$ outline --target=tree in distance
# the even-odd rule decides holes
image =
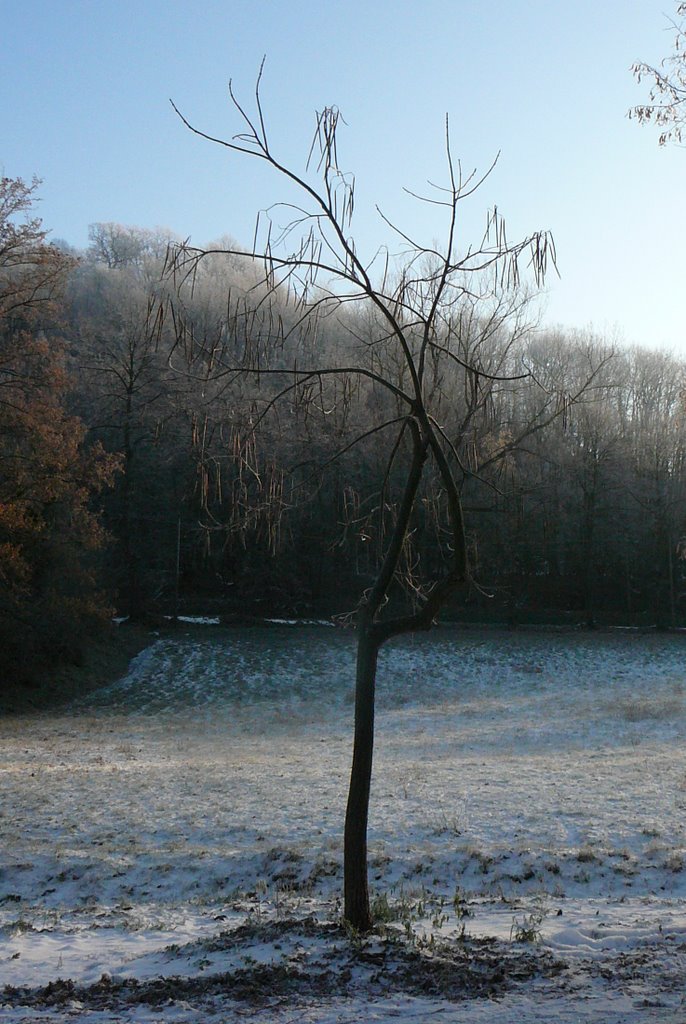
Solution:
[[[279,405],[306,403],[328,415],[346,407],[351,391],[363,395],[377,419],[343,441],[334,459],[366,441],[382,447],[387,456],[368,536],[376,554],[374,573],[351,618],[357,629],[354,743],[344,836],[344,915],[351,926],[364,932],[373,927],[368,886],[367,839],[374,736],[377,663],[381,646],[400,634],[429,629],[447,600],[471,578],[462,494],[463,483],[515,450],[585,395],[598,369],[590,365],[573,394],[561,392],[553,364],[541,351],[539,366],[527,365],[520,342],[529,335],[528,296],[519,277],[526,271],[539,287],[555,258],[552,237],[539,230],[514,243],[508,239],[504,220],[496,208],[488,213],[484,235],[474,245],[459,237],[459,212],[492,171],[465,174],[451,152],[448,118],[444,124],[447,184],[426,195],[409,194],[445,215],[444,243],[419,242],[380,214],[403,250],[397,260],[381,249],[370,262],[362,258],[352,234],[355,203],[355,178],[342,171],[337,144],[342,117],[334,106],[317,113],[316,128],[305,170],[300,174],[281,160],[270,144],[260,93],[262,68],[255,88],[255,114],[250,114],[230,86],[230,97],[242,130],[228,141],[198,130],[174,107],[186,126],[196,135],[225,148],[231,155],[268,166],[296,197],[259,217],[252,250],[226,249],[221,255],[261,268],[260,280],[239,299],[244,329],[242,347],[218,333],[211,351],[198,345],[190,311],[193,289],[203,262],[220,254],[183,244],[170,253],[169,270],[175,283],[178,344],[216,380],[223,379],[228,387],[248,375],[265,388],[249,428],[254,435]],[[477,424],[486,420],[496,396],[518,387],[531,390],[527,422],[503,431],[482,451],[474,441]],[[419,561],[412,538],[430,509],[440,556],[427,566]],[[317,346],[321,328],[335,322],[344,340],[337,353]],[[237,323],[237,304],[226,324]]]
[[[98,514],[92,508],[92,498],[112,483],[118,459],[107,455],[99,445],[86,445],[86,427],[69,409],[71,381],[66,371],[64,346],[61,339],[62,291],[75,260],[48,242],[41,220],[33,215],[39,181],[0,178],[0,679],[5,683],[34,683],[41,667],[61,661],[78,660],[84,628],[109,622],[110,609],[95,576],[93,555],[106,540]]]

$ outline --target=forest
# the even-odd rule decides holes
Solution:
[[[655,65],[634,60],[634,45],[653,53],[646,12],[573,11],[574,4],[498,11],[498,32],[477,5],[439,4],[437,10],[275,5],[264,20],[234,4],[203,13],[152,0],[134,10],[12,11],[6,61],[10,82],[33,70],[7,114],[9,175],[0,168],[0,777],[0,1020],[203,1021],[210,1019],[341,1024],[370,1020],[617,1024],[686,1020],[686,679],[686,349],[679,347],[680,194],[672,163],[645,159],[629,121],[657,129],[660,147],[686,140],[686,2],[675,2],[672,53]],[[318,109],[302,144],[303,109],[318,89],[347,99]],[[649,85],[643,103],[628,110],[627,76]],[[222,103],[208,96],[222,67],[232,72]],[[437,173],[429,134],[443,101]],[[605,315],[623,326],[600,331],[587,320]]]
[[[237,257],[238,243],[221,238],[184,274],[172,255],[182,243],[171,231],[96,222],[85,252],[50,239],[35,211],[41,183],[3,178],[0,207],[0,673],[30,676],[58,660],[77,660],[84,637],[106,628],[114,615],[147,622],[182,613],[211,613],[231,622],[269,617],[337,617],[342,623],[373,580],[389,519],[395,515],[401,447],[391,427],[400,421],[399,404],[380,376],[401,390],[403,369],[373,310],[359,302],[325,303],[305,321],[286,281],[266,289],[259,260]],[[683,360],[652,348],[628,348],[589,329],[565,330],[542,325],[537,295],[517,282],[495,289],[485,273],[454,299],[444,322],[453,355],[426,369],[434,407],[458,469],[471,574],[441,613],[449,620],[675,627],[686,619],[686,434]],[[411,594],[419,567],[431,578],[449,558],[451,539],[442,524],[443,489],[437,474],[427,474],[402,551],[402,587]],[[333,372],[358,361],[361,349],[370,368],[363,376]]]

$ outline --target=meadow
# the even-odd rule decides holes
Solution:
[[[273,624],[243,629],[189,624],[175,635],[162,635],[135,659],[123,679],[59,711],[0,719],[0,1021],[189,1022],[251,1020],[267,1023],[360,1021],[587,1022],[686,1021],[686,674],[683,635],[439,628],[430,634],[404,639],[384,649],[379,669],[377,743],[370,827],[371,878],[378,929],[370,938],[352,934],[341,921],[342,831],[351,746],[354,635],[323,624]]]

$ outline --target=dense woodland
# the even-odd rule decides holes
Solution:
[[[346,367],[364,346],[369,365],[394,380],[394,353],[373,313],[360,304],[327,305],[299,331],[299,310],[286,286],[261,294],[262,267],[214,249],[187,274],[171,273],[172,233],[96,223],[86,252],[50,242],[34,211],[38,184],[3,178],[0,215],[0,672],[30,674],[48,660],[77,658],[82,638],[117,614],[139,619],[192,611],[236,616],[347,614],[370,585],[394,495],[394,475],[403,458],[391,426],[400,418],[391,394],[370,376],[292,374],[293,367]],[[563,331],[539,326],[535,297],[514,286],[495,290],[486,283],[464,291],[450,310],[448,325],[456,358],[438,361],[429,379],[442,430],[459,462],[472,577],[451,601],[445,615],[467,621],[613,623],[669,626],[686,621],[686,363],[654,348],[623,348],[587,330]],[[403,586],[411,591],[417,566],[430,577],[447,559],[450,542],[441,525],[442,487],[428,475],[403,551]]]

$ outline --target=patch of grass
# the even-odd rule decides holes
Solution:
[[[462,835],[463,827],[457,814],[448,815],[442,810],[439,817],[432,829],[432,834],[436,836],[447,835],[458,837]]]
[[[307,881],[310,886],[314,886],[321,878],[330,877],[334,877],[340,874],[341,868],[340,863],[333,858],[320,854],[316,859],[310,871]],[[370,865],[373,867],[381,866],[375,864],[373,857],[370,861]],[[390,858],[385,858],[386,862],[390,862]]]
[[[618,713],[626,722],[660,721],[671,720],[682,715],[684,710],[684,703],[682,699],[674,698],[653,699],[649,698],[637,698],[632,700],[620,701],[616,708]]]
[[[453,919],[459,927],[459,940],[465,941],[465,919],[472,916],[465,894],[457,885],[452,901],[425,888],[417,891],[407,891],[401,886],[397,899],[391,900],[386,892],[376,894],[372,901],[371,910],[375,928],[387,938],[403,936],[405,941],[419,948],[435,948],[436,934]]]
[[[372,920],[375,925],[383,924],[387,924],[398,920],[400,914],[397,906],[391,905],[387,894],[385,892],[375,894],[371,901],[370,909]]]
[[[456,918],[459,922],[464,918],[473,916],[473,913],[469,907],[466,895],[463,890],[461,890],[459,886],[456,886],[452,902],[453,910]]]
[[[678,873],[684,870],[685,863],[683,854],[677,851],[674,851],[668,855],[665,861],[664,867],[671,872]]]
[[[524,914],[520,919],[514,917],[510,932],[510,940],[519,943],[539,944],[542,936],[542,925],[549,912],[547,907],[542,901],[529,912]]]

